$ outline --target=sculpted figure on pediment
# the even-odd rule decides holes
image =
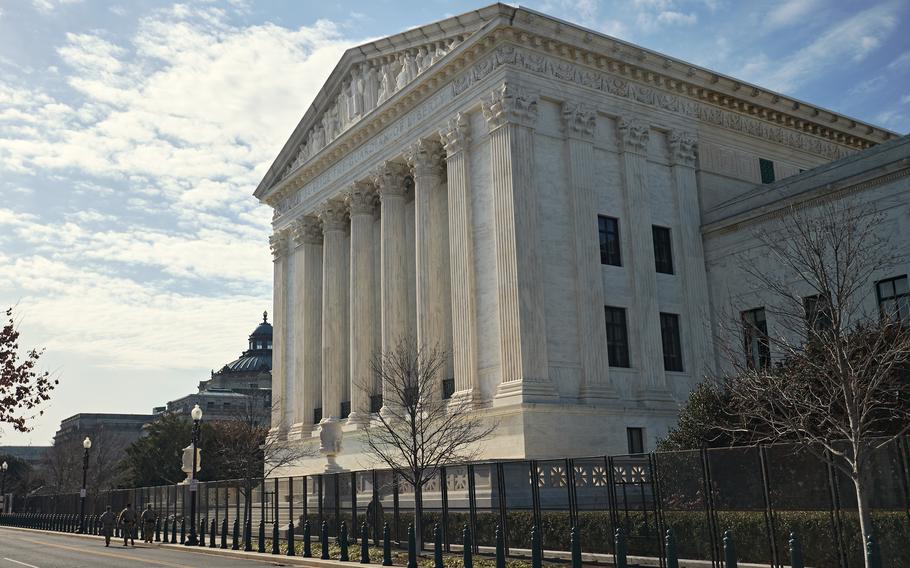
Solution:
[[[367,112],[371,110],[376,106],[379,92],[379,80],[375,67],[368,63],[363,63],[361,73],[361,79],[363,86],[363,111]]]
[[[422,73],[432,64],[431,57],[428,52],[426,47],[422,45],[419,49],[415,60],[418,72],[418,73]]]
[[[444,42],[437,42],[433,48],[433,52],[431,56],[430,65],[435,64],[435,62],[443,58],[447,53]]]
[[[380,104],[389,98],[396,91],[396,83],[391,64],[386,63],[382,65],[380,76],[381,74],[380,84],[377,101],[377,105]]]
[[[314,129],[313,134],[313,152],[317,151],[323,148],[326,143],[326,139],[324,127],[321,124]]]
[[[349,92],[349,116],[354,117],[362,115],[364,107],[363,103],[364,83],[362,76],[359,71],[359,68],[355,68],[351,73]]]
[[[418,75],[419,71],[416,60],[409,51],[405,51],[399,58],[401,69],[398,74],[396,80],[396,90],[399,90],[408,84]]]

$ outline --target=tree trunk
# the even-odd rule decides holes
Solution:
[[[422,528],[423,530],[422,513],[423,509],[422,496],[422,485],[415,485],[414,490],[414,525],[416,548],[419,555],[422,549],[423,539]]]
[[[857,470],[852,477],[854,482],[862,542],[861,547],[866,568],[871,568],[868,557],[866,554],[866,542],[868,537],[872,534],[873,530],[871,515],[871,511],[868,504],[867,488],[862,470]]]

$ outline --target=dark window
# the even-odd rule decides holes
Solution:
[[[640,454],[644,453],[643,429],[638,427],[627,427],[628,453],[631,454]]]
[[[455,382],[454,378],[443,379],[443,399],[450,399],[455,391]]]
[[[679,326],[679,318],[677,314],[660,313],[660,319],[663,351],[664,367],[666,371],[683,371],[683,366]]]
[[[605,313],[608,356],[609,365],[613,367],[629,367],[629,354],[628,337],[626,319],[626,310],[623,308],[605,306]]]
[[[670,229],[664,227],[652,226],[656,271],[660,273],[673,274],[673,267],[671,237]]]
[[[765,312],[764,308],[752,309],[741,313],[744,327],[744,344],[747,367],[752,369],[769,367],[770,361],[770,352]]]
[[[315,408],[313,412],[313,422],[314,424],[318,424],[321,422],[322,418],[322,409],[321,407],[319,408]]]
[[[762,184],[769,184],[775,182],[774,162],[766,159],[760,158],[759,163],[761,179]]]
[[[600,249],[601,263],[608,265],[621,266],[621,256],[619,236],[618,221],[615,217],[598,216],[599,226]]]
[[[376,394],[370,396],[370,413],[376,413],[380,411],[383,405],[383,401],[382,394]]]
[[[908,276],[902,276],[880,281],[876,285],[879,307],[881,316],[895,318],[903,321],[910,322],[910,290],[908,290]]]
[[[829,302],[822,300],[822,295],[814,295],[803,298],[807,330],[810,335],[815,335],[831,329],[832,323]]]
[[[351,409],[351,405],[350,401],[346,401],[341,403],[340,412],[341,410],[341,418],[344,419],[349,417]]]

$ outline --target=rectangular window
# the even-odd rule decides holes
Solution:
[[[626,320],[626,310],[623,308],[605,306],[605,315],[609,366],[614,367],[629,367],[629,355],[628,336]]]
[[[455,391],[455,378],[443,379],[443,399],[450,399],[453,395]]]
[[[768,367],[770,363],[770,350],[767,329],[765,308],[750,309],[741,313],[744,329],[744,344],[747,366],[751,369],[760,369]]]
[[[769,184],[775,182],[774,161],[761,158],[759,160],[759,165],[762,184]]]
[[[643,429],[639,427],[629,427],[627,430],[628,452],[630,454],[640,454],[644,453],[644,444]]]
[[[319,408],[315,408],[313,412],[313,422],[314,424],[318,424],[321,422],[322,418],[322,409],[321,407]]]
[[[341,413],[340,417],[344,419],[348,418],[350,414],[351,409],[351,405],[350,401],[341,402],[340,409]]]
[[[879,281],[876,285],[877,294],[880,313],[882,318],[888,317],[898,319],[906,322],[910,322],[910,290],[908,290],[908,277],[905,275],[898,277]]]
[[[598,216],[599,228],[600,249],[601,263],[606,265],[621,266],[621,256],[618,223],[618,219],[604,216]]]
[[[676,314],[660,313],[660,319],[664,365],[665,371],[675,371],[679,372],[683,371],[683,366],[679,326],[679,316]]]
[[[827,330],[830,330],[832,325],[830,307],[828,301],[822,301],[822,295],[814,295],[805,297],[803,301],[807,328],[810,335],[816,335]]]
[[[670,229],[664,227],[652,226],[656,271],[660,273],[673,274],[673,267],[671,237]]]

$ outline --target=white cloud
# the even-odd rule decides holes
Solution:
[[[693,13],[686,14],[681,12],[669,10],[660,12],[657,17],[657,21],[662,24],[673,25],[694,25],[697,21],[697,15]]]
[[[819,9],[820,0],[785,0],[770,10],[766,22],[766,29],[776,29],[804,23],[809,15]]]
[[[32,5],[39,11],[45,13],[51,13],[61,6],[80,3],[84,0],[32,0]]]
[[[900,100],[901,104],[910,104],[910,94],[909,94],[901,97]]]

